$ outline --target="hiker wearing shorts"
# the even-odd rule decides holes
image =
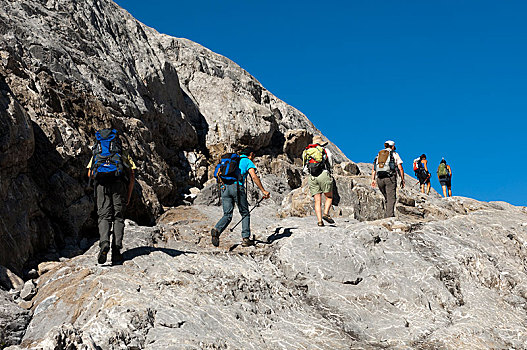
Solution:
[[[223,216],[211,230],[211,242],[215,247],[219,247],[219,238],[221,234],[227,227],[232,220],[233,212],[235,202],[238,207],[239,212],[242,218],[242,246],[246,247],[254,245],[254,240],[251,240],[249,204],[247,198],[247,194],[245,186],[247,176],[250,175],[254,182],[263,194],[263,199],[268,199],[270,196],[270,192],[266,191],[263,186],[260,179],[256,173],[256,167],[254,163],[255,154],[252,150],[247,148],[240,152],[240,157],[238,165],[240,175],[239,180],[227,181],[223,181],[220,185],[221,196],[223,211]]]
[[[431,185],[430,181],[431,175],[428,169],[426,155],[422,154],[419,159],[420,165],[416,174],[420,184],[420,191],[425,194],[425,189],[427,195],[430,193]]]
[[[311,144],[306,147],[302,154],[303,166],[304,173],[309,174],[308,180],[309,190],[311,195],[314,199],[315,203],[315,211],[317,218],[318,226],[324,226],[323,220],[333,225],[334,221],[329,214],[332,205],[333,195],[333,179],[331,175],[332,157],[331,152],[323,147],[327,145],[320,136],[314,136]],[[324,213],[322,213],[322,193],[325,197]]]
[[[379,152],[373,163],[372,172],[371,185],[374,189],[377,185],[383,195],[385,204],[385,217],[394,217],[395,215],[394,211],[395,207],[396,199],[397,173],[399,173],[401,177],[401,186],[403,189],[405,185],[404,172],[402,165],[403,162],[401,158],[395,150],[395,145],[394,141],[389,140],[384,143],[385,148]]]
[[[452,196],[451,185],[451,181],[452,173],[450,165],[447,164],[445,159],[443,158],[440,163],[438,167],[437,173],[439,181],[441,185],[443,191],[443,195],[446,199],[447,195],[447,189],[448,191],[448,196],[451,197]]]
[[[119,152],[111,152],[114,153],[123,153],[119,157],[122,162],[123,170],[121,174],[117,176],[112,173],[104,173],[98,170],[98,161],[100,153],[97,152],[97,146],[104,143],[101,141],[93,147],[94,153],[87,166],[88,172],[88,176],[94,185],[94,192],[97,206],[98,222],[98,227],[100,238],[99,246],[98,263],[103,264],[106,262],[108,253],[110,249],[110,237],[112,225],[113,225],[113,239],[111,243],[112,253],[111,260],[113,264],[118,264],[122,263],[123,259],[121,252],[123,246],[124,224],[124,210],[130,203],[131,196],[135,180],[135,173],[136,165],[128,153],[120,149],[120,140],[119,143]],[[98,139],[103,139],[110,135],[115,134],[114,138],[118,139],[117,131],[114,129],[102,129],[96,133]],[[105,163],[100,166],[106,166]],[[126,203],[123,202],[126,197]]]

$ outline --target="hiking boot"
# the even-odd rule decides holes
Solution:
[[[103,264],[106,262],[108,253],[110,248],[108,242],[104,242],[100,248],[100,251],[98,255],[98,262],[99,264]]]
[[[213,245],[213,246],[218,247],[219,245],[219,239],[220,233],[215,227],[211,229],[211,241]]]
[[[244,237],[242,241],[242,244],[240,244],[244,247],[254,246],[255,244],[254,240],[251,239],[247,237]]]
[[[318,226],[321,227],[325,226],[323,221],[319,221],[321,222],[318,222]]]
[[[112,248],[112,254],[111,258],[112,264],[118,265],[116,264],[121,264],[124,262],[124,258],[122,254],[121,253],[119,248]]]
[[[329,215],[324,215],[322,216],[323,220],[324,220],[329,223],[332,224],[336,223],[335,222]]]

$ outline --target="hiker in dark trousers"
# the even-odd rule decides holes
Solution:
[[[106,262],[110,246],[110,231],[113,223],[113,239],[111,243],[112,253],[112,263],[117,264],[123,262],[123,257],[121,253],[124,230],[124,208],[122,204],[129,205],[135,179],[135,164],[132,159],[127,153],[123,152],[115,129],[103,129],[96,133],[98,141],[93,148],[93,155],[88,165],[88,177],[94,181],[95,192],[97,207],[99,236],[100,234],[98,261],[101,265]],[[126,189],[126,198],[123,197]],[[127,200],[123,204],[123,199]]]
[[[397,174],[399,172],[401,179],[401,186],[403,189],[405,184],[404,171],[402,165],[403,162],[401,158],[395,150],[395,145],[394,141],[389,140],[384,143],[385,148],[379,152],[373,163],[371,183],[373,188],[378,187],[385,199],[385,217],[394,217],[395,215],[394,211],[396,200]]]
[[[331,208],[333,199],[333,179],[331,175],[332,157],[331,152],[323,147],[328,144],[319,136],[314,136],[311,144],[306,147],[302,154],[302,158],[304,173],[309,174],[308,182],[310,193],[315,201],[315,211],[318,222],[318,226],[324,226],[324,220],[333,225],[334,221],[330,216],[329,212]],[[325,197],[324,214],[322,214],[322,193]]]
[[[443,193],[443,195],[446,199],[447,195],[447,188],[448,190],[448,196],[451,197],[452,195],[451,187],[451,183],[452,171],[450,165],[447,164],[445,159],[443,158],[440,163],[438,167],[437,173],[439,181],[442,187]]]
[[[251,149],[245,149],[240,153],[240,157],[238,165],[239,173],[239,180],[228,181],[224,181],[220,185],[221,197],[223,209],[223,216],[211,231],[211,240],[213,245],[219,247],[219,238],[221,234],[228,226],[232,219],[235,202],[238,207],[239,212],[242,217],[242,246],[246,247],[254,245],[254,240],[251,240],[249,204],[247,198],[247,192],[245,186],[247,176],[250,175],[254,182],[263,194],[263,199],[269,199],[270,193],[264,189],[260,179],[256,173],[256,167],[253,162],[255,155]]]
[[[431,175],[428,169],[427,159],[425,154],[423,154],[419,157],[418,164],[418,168],[416,172],[415,173],[417,178],[418,178],[420,185],[420,191],[423,193],[429,194],[431,189],[431,185],[430,181]]]

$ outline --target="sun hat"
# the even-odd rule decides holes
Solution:
[[[317,135],[313,137],[313,144],[319,144],[320,146],[324,146],[329,142],[324,142],[323,138],[320,136]]]
[[[388,144],[390,147],[395,145],[395,142],[391,140],[387,140],[386,142],[385,140],[385,144]]]

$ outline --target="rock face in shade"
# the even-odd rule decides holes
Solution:
[[[33,317],[19,348],[37,348],[52,344],[75,344],[76,348],[118,349],[123,348],[154,349],[174,348],[295,349],[375,349],[398,348],[421,349],[521,349],[527,341],[525,315],[527,276],[524,270],[527,210],[504,203],[485,203],[458,196],[447,200],[427,197],[419,200],[419,204],[427,214],[425,219],[401,215],[395,218],[364,222],[352,218],[336,217],[336,225],[317,228],[312,217],[277,219],[273,205],[262,206],[254,211],[252,223],[257,245],[246,249],[240,246],[240,229],[222,234],[219,249],[210,244],[209,228],[220,218],[220,208],[205,206],[179,207],[166,212],[155,227],[146,228],[127,221],[125,240],[124,265],[99,267],[95,262],[98,249],[95,244],[84,254],[60,263],[37,279],[38,293],[33,299]]]
[[[127,216],[142,224],[152,224],[163,211],[163,207],[178,204],[191,187],[201,188],[212,175],[213,167],[221,153],[249,146],[268,158],[267,162],[272,175],[286,178],[285,192],[300,186],[298,171],[292,163],[314,134],[321,134],[303,114],[275,97],[248,73],[230,60],[188,40],[163,35],[140,23],[110,0],[69,1],[63,0],[35,1],[18,1],[0,0],[0,111],[1,139],[0,214],[7,219],[0,226],[0,263],[19,273],[27,259],[49,247],[56,251],[86,235],[95,235],[92,194],[86,190],[86,165],[90,159],[95,130],[110,124],[122,132],[122,142],[133,156],[138,166],[136,188]],[[333,152],[339,162],[349,161],[332,143]]]

